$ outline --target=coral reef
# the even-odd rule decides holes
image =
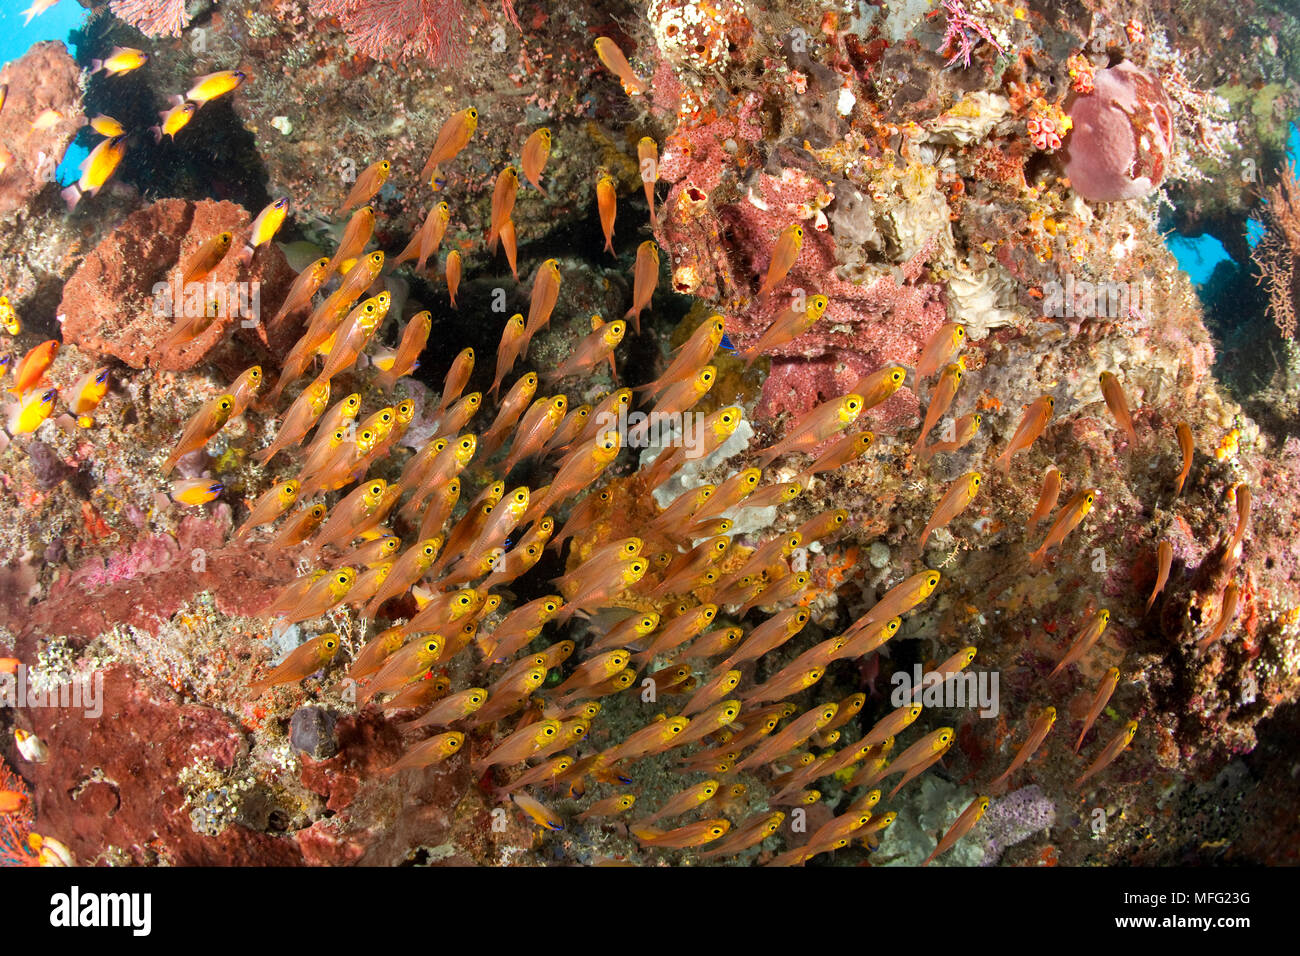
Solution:
[[[1252,197],[1214,172],[1277,150],[1276,105],[1300,102],[1252,10],[1224,12],[1254,53],[1235,75],[1183,41],[1184,14],[1165,5],[959,2],[854,6],[658,0],[599,11],[578,2],[500,9],[456,2],[225,2],[214,9],[114,1],[110,9],[151,37],[205,30],[205,51],[157,42],[143,70],[86,80],[85,101],[141,124],[196,75],[237,68],[251,75],[169,142],[133,144],[112,188],[63,218],[52,183],[24,182],[2,285],[22,323],[4,342],[16,362],[47,337],[63,346],[41,379],[59,388],[55,414],[0,446],[0,648],[46,693],[102,679],[101,715],[65,705],[0,709],[0,729],[34,733],[50,754],[38,764],[4,751],[33,801],[20,826],[59,841],[80,861],[112,864],[459,865],[806,863],[918,865],[981,795],[988,812],[931,866],[1287,861],[1267,831],[1294,833],[1264,791],[1293,792],[1284,744],[1300,692],[1300,454],[1292,418],[1261,418],[1216,378],[1217,342],[1191,284],[1162,241],[1160,212],[1243,223]],[[1295,291],[1291,171],[1261,207],[1269,231],[1257,254],[1282,332]],[[176,283],[221,231],[233,233],[205,285],[236,290],[223,306],[197,301],[203,331],[177,347]],[[392,261],[444,199],[448,226],[426,269]],[[386,159],[372,196],[375,231],[348,245],[346,196]],[[113,382],[88,428],[75,413],[72,384],[103,363]],[[737,356],[818,297],[826,311],[748,364]],[[293,198],[277,240],[240,254],[270,196]],[[287,322],[268,323],[312,261],[339,255]],[[641,440],[626,413],[672,411],[677,431]],[[844,396],[894,364],[906,373],[861,409]],[[267,383],[232,415],[221,400],[254,364]],[[650,303],[598,355],[593,336],[636,301]],[[614,183],[613,255],[603,250],[599,176]],[[921,709],[904,722],[913,680],[945,663],[957,676],[917,690]],[[77,57],[140,35],[110,20]],[[38,100],[14,78],[5,111],[28,117]],[[838,651],[896,616],[899,627],[859,654]],[[1056,720],[1032,755],[1020,749],[1047,706]],[[316,504],[329,516],[286,543],[279,538]],[[542,125],[551,151],[540,161],[522,145]],[[1050,468],[1062,476],[1058,498],[1039,501]],[[82,110],[66,63],[61,103]],[[443,151],[431,182],[420,170],[436,140]],[[401,580],[374,602],[351,589]],[[435,535],[442,553],[420,564],[417,548]],[[25,862],[15,828],[0,849]],[[554,594],[562,607],[519,624]],[[612,419],[621,444],[595,445]],[[972,472],[978,494],[952,507]]]

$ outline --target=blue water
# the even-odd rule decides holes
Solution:
[[[1167,240],[1167,246],[1175,256],[1180,268],[1188,274],[1194,284],[1200,285],[1207,281],[1218,263],[1232,260],[1219,240],[1207,234],[1194,237],[1176,235]],[[1290,127],[1287,143],[1287,154],[1290,161],[1300,165],[1300,128],[1293,122]],[[1264,225],[1253,219],[1247,219],[1246,238],[1251,249],[1257,245],[1264,233]]]
[[[24,27],[25,11],[32,0],[3,0],[0,4],[0,63],[7,63],[22,56],[34,43],[50,40],[60,40],[67,44],[70,32],[83,25],[89,12],[74,0],[63,0],[44,12],[32,18],[29,24]],[[56,173],[59,182],[65,186],[77,178],[79,165],[87,154],[87,150],[74,144],[67,151]]]

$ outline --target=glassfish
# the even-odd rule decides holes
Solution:
[[[1149,612],[1157,597],[1165,587],[1171,570],[1173,554],[1172,544],[1167,540],[1162,540],[1157,547],[1157,575],[1155,584],[1146,604],[1145,610]]]
[[[1182,466],[1176,480],[1175,497],[1180,496],[1186,479],[1190,473],[1194,458],[1194,440],[1190,427],[1184,422],[1179,422],[1176,427],[1176,432],[1182,457]]]
[[[383,771],[386,775],[409,769],[421,769],[444,761],[461,750],[464,744],[465,736],[462,732],[450,731],[427,739],[409,748],[402,757]]]
[[[320,635],[301,644],[288,655],[283,662],[261,679],[250,683],[249,690],[259,695],[267,689],[276,685],[300,681],[326,666],[336,655],[340,646],[339,635],[331,632]]]
[[[953,427],[954,438],[950,441],[942,441],[934,442],[918,450],[919,460],[926,461],[934,455],[943,452],[954,452],[959,450],[972,440],[982,424],[982,415],[978,413],[970,413],[957,419]]]
[[[759,467],[765,467],[777,458],[787,453],[809,451],[855,421],[863,409],[864,401],[861,395],[852,393],[823,403],[804,415],[790,426],[787,437],[761,452],[758,458]]]
[[[1139,725],[1137,720],[1130,720],[1106,746],[1091,765],[1075,782],[1076,789],[1081,789],[1083,784],[1094,775],[1107,767],[1130,745],[1136,734]]]
[[[226,255],[233,241],[233,232],[223,231],[200,244],[184,268],[181,281],[183,287],[205,280]]]
[[[476,130],[479,114],[476,108],[471,106],[452,114],[444,123],[440,130],[419,178],[428,180],[435,189],[440,188],[437,182],[439,167],[459,154],[467,145]]]
[[[282,450],[300,443],[325,410],[329,402],[330,386],[329,381],[318,381],[310,385],[298,396],[285,413],[275,438],[267,448],[254,455],[254,459],[264,467]]]
[[[1051,466],[1045,475],[1037,503],[1026,524],[1026,531],[1032,531],[1044,519],[1050,514],[1057,504],[1062,481],[1061,474],[1055,466]]]
[[[929,337],[923,346],[914,371],[915,380],[918,385],[935,374],[946,365],[952,362],[966,342],[966,330],[962,324],[949,322],[941,324]]]
[[[981,486],[982,476],[977,472],[970,472],[956,479],[949,487],[923,530],[918,547],[923,550],[929,536],[933,531],[946,526],[966,509],[974,499]]]
[[[448,253],[445,263],[445,275],[448,291],[450,304],[453,309],[457,308],[456,297],[463,270],[462,256],[458,250],[452,250]]]
[[[931,430],[950,409],[955,398],[957,390],[965,375],[964,359],[960,359],[956,362],[945,366],[938,383],[931,395],[920,433],[913,447],[914,453],[919,453],[924,446],[926,438]]]
[[[1050,548],[1059,546],[1065,538],[1090,512],[1099,493],[1097,489],[1082,489],[1061,507],[1051,525],[1042,545],[1030,557],[1031,567],[1039,567],[1045,559],[1046,553]]]
[[[1136,445],[1137,438],[1130,410],[1121,384],[1116,376],[1107,370],[1099,375],[1099,383],[1103,397],[1111,413],[1119,427],[1128,437],[1131,445]]]
[[[636,335],[640,334],[639,316],[641,312],[650,305],[659,280],[660,260],[657,244],[652,240],[646,240],[639,244],[633,272],[633,301],[624,318],[633,320]]]
[[[737,353],[736,358],[745,358],[745,367],[750,368],[760,355],[792,342],[815,325],[825,312],[829,304],[829,299],[824,295],[814,295],[807,300],[806,306],[802,309],[788,308],[782,311],[763,332],[755,344]]]
[[[591,317],[592,331],[581,339],[573,348],[566,359],[546,375],[549,382],[567,377],[587,374],[603,362],[608,362],[611,376],[616,379],[616,370],[613,351],[621,342],[626,332],[626,322],[620,319],[605,323],[599,315]]]
[[[486,241],[490,251],[495,252],[502,226],[510,219],[516,201],[518,188],[518,174],[513,166],[507,165],[498,175],[495,183],[490,212],[489,229]]]
[[[624,92],[630,95],[647,93],[647,88],[644,82],[637,77],[622,50],[613,40],[603,36],[597,38],[594,42],[595,51],[602,64],[621,82]]]
[[[947,851],[976,826],[990,805],[990,799],[986,796],[977,796],[961,813],[939,841],[934,851],[923,861],[922,866],[926,866],[933,860]]]
[[[419,230],[413,235],[407,245],[391,263],[393,268],[407,261],[416,260],[416,272],[424,272],[429,259],[436,255],[445,235],[449,222],[449,205],[444,201],[433,206],[426,215]]]
[[[1049,395],[1044,395],[1035,400],[1027,406],[1016,430],[1006,448],[996,461],[997,466],[1004,474],[1009,473],[1011,461],[1014,455],[1029,448],[1044,431],[1051,418],[1054,408],[1054,398]]]
[[[760,298],[769,293],[786,277],[797,260],[803,245],[804,231],[802,226],[796,223],[785,227],[778,236],[772,250],[771,258],[768,269],[757,294]]]
[[[1222,596],[1220,614],[1215,624],[1207,635],[1197,643],[1196,649],[1201,652],[1220,639],[1236,615],[1239,595],[1238,584],[1234,581],[1227,585]]]
[[[382,188],[391,173],[392,165],[389,160],[380,160],[369,165],[356,179],[344,202],[336,209],[336,214],[341,214],[353,208],[369,202]]]
[[[617,211],[617,189],[614,179],[605,173],[598,177],[595,189],[599,219],[605,239],[604,251],[608,251],[611,255],[615,255],[612,242]]]
[[[297,500],[301,485],[295,478],[278,482],[265,492],[253,506],[247,519],[242,523],[231,539],[236,542],[242,542],[253,529],[272,523],[291,508]]]
[[[1118,668],[1110,667],[1099,683],[1084,720],[1080,734],[1073,749],[1077,755],[1085,737],[1098,717],[1105,708],[1116,688],[1120,678],[1120,672]]]
[[[218,433],[228,420],[234,407],[234,397],[229,394],[224,394],[205,402],[186,425],[178,442],[163,464],[162,469],[164,475],[169,474],[181,457],[203,447]]]
[[[549,321],[557,301],[562,279],[557,260],[553,258],[545,260],[540,266],[534,278],[530,296],[530,303],[524,337],[524,344],[520,352],[526,352],[528,343]]]
[[[1057,715],[1055,708],[1049,706],[1040,711],[1030,726],[1025,740],[1017,752],[1008,768],[990,783],[990,788],[994,788],[1008,778],[1028,761],[1039,748],[1056,721]]]
[[[540,184],[540,179],[552,147],[552,134],[548,128],[542,127],[531,133],[525,142],[521,157],[521,167],[525,177],[545,198],[547,194]]]
[[[1100,638],[1107,626],[1110,618],[1110,612],[1105,609],[1099,609],[1076,632],[1066,653],[1049,675],[1051,677],[1070,664],[1079,662]]]

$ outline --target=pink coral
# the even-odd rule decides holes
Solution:
[[[150,37],[179,36],[190,21],[186,8],[186,0],[111,0],[109,7],[113,14]]]
[[[354,52],[379,60],[394,60],[415,57],[457,63],[463,61],[467,36],[466,10],[462,0],[311,0],[311,10],[317,16],[336,16],[346,32]],[[502,0],[503,11],[513,25],[520,26],[511,0]]]
[[[937,51],[941,52],[950,49],[955,49],[947,63],[947,67],[953,67],[960,59],[964,67],[970,67],[971,56],[976,44],[967,31],[972,32],[980,39],[990,44],[1000,53],[1005,52],[987,27],[967,11],[962,0],[944,0],[943,7],[947,15],[946,31]]]
[[[1153,192],[1162,181],[1173,153],[1173,129],[1171,107],[1158,78],[1127,61],[1095,73],[1093,92],[1075,97],[1066,105],[1073,127],[1066,142],[1065,172],[1077,194],[1090,201],[1115,201],[1139,198]]]

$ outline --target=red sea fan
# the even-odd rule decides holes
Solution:
[[[467,37],[466,9],[463,0],[311,0],[311,10],[315,15],[336,17],[348,35],[353,52],[379,60],[392,60],[419,57],[441,62],[459,63],[464,60]]]
[[[180,36],[183,29],[190,22],[186,10],[186,0],[111,0],[109,6],[112,13],[150,37]]]

